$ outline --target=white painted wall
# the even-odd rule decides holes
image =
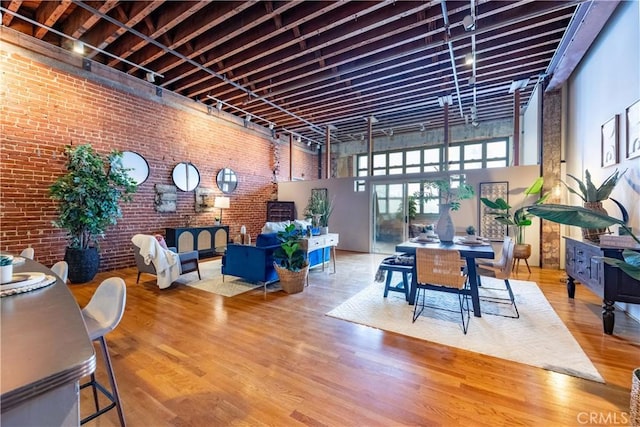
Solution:
[[[296,210],[301,219],[312,188],[327,188],[330,199],[334,200],[335,207],[329,222],[329,230],[340,234],[339,249],[360,252],[370,252],[372,220],[372,197],[370,193],[372,182],[402,182],[407,178],[389,177],[374,177],[367,180],[367,192],[354,192],[355,178],[337,178],[326,180],[284,182],[278,183],[278,199],[282,201],[295,201]],[[466,171],[467,182],[473,185],[477,194],[479,183],[484,182],[509,181],[509,202],[511,206],[517,207],[521,205],[523,198],[523,191],[540,175],[539,166],[526,166]],[[458,234],[463,234],[466,227],[472,224],[478,229],[479,198],[475,197],[473,199],[463,200],[459,211],[451,213]],[[534,224],[526,229],[526,241],[532,245],[532,255],[529,260],[530,265],[539,266],[540,228],[539,220],[534,218]],[[410,175],[411,180],[427,178],[428,174]]]
[[[522,165],[534,165],[539,163],[540,143],[539,144],[541,131],[540,126],[540,109],[539,105],[540,99],[540,84],[534,90],[530,99],[527,107],[521,119],[521,129],[523,133],[521,136],[521,144]]]
[[[624,204],[630,215],[630,224],[636,232],[640,232],[640,158],[625,160],[626,148],[626,130],[625,109],[640,98],[640,1],[622,1],[603,30],[589,50],[568,82],[568,116],[566,156],[567,172],[581,178],[585,169],[590,171],[594,182],[600,183],[616,169],[628,169],[625,178],[613,191],[612,197]],[[621,161],[616,167],[601,168],[600,126],[616,114],[620,116],[619,139],[619,154]],[[640,306],[628,304],[626,308],[632,316],[640,320]],[[606,202],[605,207],[611,215],[620,217],[618,210],[612,202]],[[568,233],[575,237],[580,237],[580,230],[574,227],[569,227]],[[580,205],[582,201],[569,194],[569,203]]]

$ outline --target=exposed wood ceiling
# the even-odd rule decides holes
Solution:
[[[149,71],[156,74],[154,84],[217,108],[219,99],[223,110],[245,117],[247,112],[252,115],[252,122],[265,126],[273,122],[276,132],[283,128],[322,143],[326,127],[333,124],[333,142],[360,141],[367,133],[366,117],[375,116],[374,135],[388,135],[443,127],[444,111],[437,98],[452,95],[448,124],[472,126],[474,101],[477,122],[513,117],[514,95],[508,91],[513,81],[529,79],[520,96],[522,107],[526,106],[537,81],[552,73],[554,54],[581,2],[577,1],[322,1],[70,1],[11,1],[2,1],[2,24],[47,42],[70,49],[74,38],[85,42],[87,57],[143,79]],[[466,31],[462,23],[465,15],[475,16],[475,30]],[[475,46],[475,65],[465,65],[465,55],[472,54]],[[475,72],[475,85],[469,83]]]

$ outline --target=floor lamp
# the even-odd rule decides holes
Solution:
[[[230,206],[230,198],[225,196],[216,196],[214,200],[214,208],[219,208],[220,210],[220,224],[222,224],[222,210],[224,209],[228,209]]]

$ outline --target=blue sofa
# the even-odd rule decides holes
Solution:
[[[255,246],[235,244],[229,244],[222,259],[222,274],[239,277],[249,282],[260,283],[271,283],[279,280],[273,264],[274,261],[273,256],[275,250],[280,246],[280,242],[277,238],[277,233],[258,234]],[[311,268],[322,264],[322,248],[310,253],[308,259]],[[325,250],[325,262],[330,260],[330,250]]]

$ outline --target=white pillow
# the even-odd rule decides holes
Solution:
[[[275,233],[280,231],[284,231],[286,226],[290,224],[290,221],[285,221],[281,222],[267,222],[262,229],[261,233],[265,234],[268,233]]]

